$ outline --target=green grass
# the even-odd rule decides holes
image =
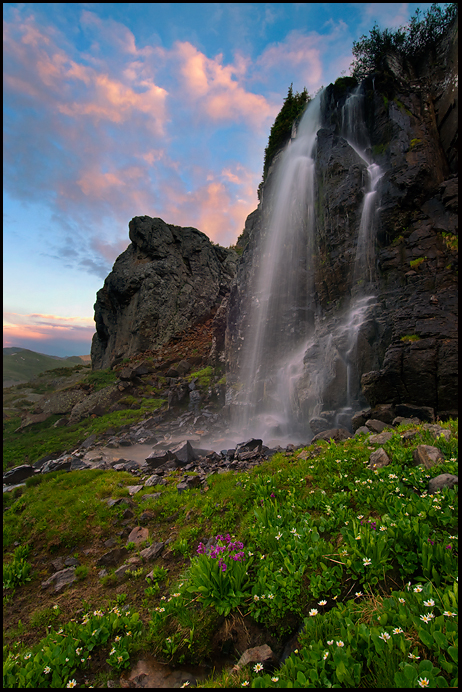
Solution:
[[[162,494],[156,501],[132,497],[133,527],[143,511],[150,510],[148,524],[151,540],[170,542],[154,567],[168,567],[168,578],[146,584],[144,577],[153,565],[136,565],[129,578],[129,612],[141,623],[136,646],[126,646],[120,664],[128,665],[147,653],[172,666],[216,659],[225,651],[217,648],[217,632],[254,630],[279,653],[286,639],[302,625],[298,648],[281,667],[270,674],[247,667],[236,674],[215,674],[200,687],[239,687],[246,681],[253,687],[373,687],[433,686],[457,686],[456,648],[457,608],[457,488],[430,496],[425,492],[429,478],[444,473],[457,474],[457,421],[441,424],[453,433],[449,441],[434,437],[420,426],[417,437],[407,441],[401,437],[409,425],[394,429],[392,438],[384,446],[393,463],[374,472],[367,465],[373,447],[364,435],[336,444],[321,442],[289,455],[279,454],[246,473],[229,473],[210,476],[205,487],[177,493],[178,472],[169,477],[167,486],[148,489]],[[133,485],[132,474],[98,470],[48,474],[39,485],[27,486],[4,515],[4,562],[12,563],[16,542],[32,547],[34,570],[53,555],[78,554],[85,558],[85,546],[92,546],[92,558],[83,559],[82,579],[59,596],[60,625],[84,647],[85,674],[93,684],[103,678],[97,660],[108,661],[116,673],[119,659],[109,656],[115,640],[94,635],[103,652],[88,662],[89,638],[74,605],[84,603],[84,612],[109,608],[120,588],[114,574],[99,580],[92,567],[101,552],[93,552],[107,537],[118,535],[124,507],[107,508],[106,497],[128,497],[127,485]],[[5,641],[9,687],[15,687],[36,660],[35,675],[43,677],[44,626],[58,627],[52,607],[57,597],[43,592],[39,603],[27,596],[35,593],[43,576],[32,573],[33,581],[7,591]],[[199,542],[226,532],[243,544],[249,581],[227,618],[220,617],[213,595],[206,609],[188,574]],[[432,444],[440,449],[445,461],[429,470],[412,465],[412,450],[419,444]],[[225,604],[232,564],[228,561],[221,598]],[[77,663],[72,678],[78,677],[81,663]],[[24,657],[29,650],[34,654],[28,663]]]

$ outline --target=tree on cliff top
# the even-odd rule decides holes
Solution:
[[[301,93],[293,92],[293,84],[291,84],[281,110],[277,116],[271,129],[268,144],[265,150],[263,180],[265,180],[272,160],[277,152],[287,143],[290,138],[293,124],[301,115],[305,109],[306,105],[310,102],[311,98],[308,93],[305,87]]]
[[[434,2],[427,12],[422,13],[418,8],[407,26],[392,30],[386,29],[381,31],[376,23],[369,33],[369,38],[365,35],[353,43],[353,50],[354,60],[350,67],[351,75],[360,81],[380,68],[381,61],[387,53],[394,52],[406,59],[414,61],[425,52],[434,48],[438,40],[446,31],[458,13],[458,3],[449,3],[443,8]]]

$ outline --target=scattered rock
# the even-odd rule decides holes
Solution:
[[[415,466],[422,465],[426,468],[429,469],[445,460],[444,457],[438,448],[427,445],[418,445],[412,454]]]
[[[238,671],[247,665],[254,663],[261,663],[266,668],[270,668],[277,664],[277,660],[271,648],[267,645],[263,645],[248,649],[243,653],[238,662],[232,669],[233,673]]]
[[[149,536],[149,529],[142,527],[135,527],[130,533],[127,540],[127,543],[133,542],[136,546],[148,540]]]
[[[383,448],[379,447],[376,451],[372,452],[369,458],[369,463],[368,468],[375,470],[381,468],[390,464],[391,460],[390,458]]]
[[[368,439],[368,443],[373,444],[384,444],[389,441],[393,437],[393,433],[388,431],[385,431],[381,433],[376,435],[371,435]]]
[[[7,485],[12,485],[17,484],[35,474],[35,469],[32,465],[24,464],[5,472],[3,476],[3,483]]]
[[[428,490],[429,494],[433,494],[437,491],[445,487],[452,488],[456,485],[458,485],[458,476],[453,475],[444,473],[446,474],[441,474],[431,479],[428,484]]]
[[[375,433],[381,433],[385,428],[390,427],[382,421],[377,419],[368,419],[365,424],[366,427],[371,431]]]
[[[75,581],[76,578],[75,573],[75,567],[70,567],[63,570],[61,570],[52,575],[52,576],[41,584],[41,588],[45,589],[54,584],[54,591],[57,593],[61,591],[69,584]]]
[[[320,432],[312,438],[311,443],[312,443],[318,440],[324,440],[329,441],[331,440],[335,442],[341,441],[352,437],[352,434],[345,428],[333,428],[328,430]]]

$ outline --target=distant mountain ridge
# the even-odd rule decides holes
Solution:
[[[27,382],[43,372],[60,367],[74,367],[75,365],[84,363],[87,357],[73,356],[65,358],[40,353],[19,347],[14,347],[3,348],[3,387],[8,387]]]

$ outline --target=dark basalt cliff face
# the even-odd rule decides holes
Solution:
[[[212,244],[206,235],[193,228],[184,228],[168,224],[160,219],[142,216],[130,220],[129,228],[130,246],[117,259],[101,290],[97,294],[95,309],[96,333],[93,338],[91,353],[93,369],[108,368],[125,357],[129,357],[167,342],[172,337],[211,316],[228,293],[235,272],[238,257],[235,251]]]
[[[457,245],[458,179],[457,175],[458,103],[458,30],[455,24],[441,42],[436,54],[426,56],[417,71],[390,55],[384,62],[383,69],[363,82],[364,121],[371,147],[368,155],[385,171],[379,185],[373,292],[374,300],[358,333],[354,378],[356,383],[355,397],[358,405],[405,402],[433,407],[441,417],[457,410]],[[347,303],[361,288],[351,283],[364,188],[365,165],[342,136],[342,106],[351,90],[340,81],[324,90],[322,104],[322,127],[317,136],[315,187],[316,235],[311,270],[315,277],[314,312],[305,318],[312,323],[318,338],[332,331]],[[247,242],[230,295],[226,341],[226,360],[229,376],[228,400],[232,405],[233,393],[238,387],[239,358],[248,318],[252,279],[261,260],[258,255],[259,239],[267,223],[272,203],[272,183],[275,161],[265,183],[259,208],[248,217],[243,237]],[[335,339],[329,356],[332,360],[332,378],[325,388],[322,404],[327,410],[344,407],[347,375],[341,346]],[[317,366],[307,351],[304,360],[306,373]],[[297,394],[303,412],[303,400],[310,395],[300,387]]]

